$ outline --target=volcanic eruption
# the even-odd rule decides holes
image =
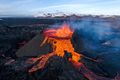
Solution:
[[[71,53],[72,57],[72,60],[77,61],[79,61],[81,56],[80,54],[75,52],[71,42],[72,35],[74,31],[74,30],[71,29],[68,24],[65,24],[56,29],[49,29],[44,31],[43,34],[45,35],[45,39],[44,40],[40,46],[40,47],[46,43],[46,41],[51,44],[52,44],[53,52],[51,53],[45,54],[47,55],[42,55],[41,57],[37,58],[33,58],[32,61],[36,61],[40,59],[42,59],[43,62],[39,64],[42,64],[37,66],[41,66],[39,67],[34,67],[28,71],[31,72],[32,72],[44,67],[45,64],[49,58],[50,57],[54,55],[61,56],[59,57],[64,57],[64,52],[66,51],[70,53]]]
[[[120,80],[119,75],[114,78],[116,79],[112,79],[99,76],[94,73],[90,70],[81,62],[80,63],[81,57],[88,58],[88,59],[96,62],[100,62],[99,61],[89,58],[83,55],[76,52],[75,51],[73,46],[71,40],[74,30],[70,28],[71,27],[67,24],[63,24],[63,25],[55,29],[45,29],[47,30],[43,31],[43,35],[45,35],[45,39],[43,41],[40,45],[39,48],[43,46],[46,42],[51,44],[52,46],[53,51],[51,53],[43,54],[42,56],[35,58],[31,58],[30,61],[35,64],[30,70],[29,68],[29,73],[31,73],[40,69],[43,69],[45,65],[49,59],[51,57],[55,55],[61,57],[62,59],[65,55],[65,51],[66,52],[70,53],[72,57],[67,60],[71,63],[72,63],[73,66],[88,79],[91,80],[119,80],[119,78]]]
[[[78,61],[79,60],[81,55],[80,54],[75,52],[71,42],[72,35],[74,31],[71,29],[70,28],[68,24],[65,24],[60,27],[61,28],[56,29],[52,29],[44,31],[44,33],[43,33],[46,37],[46,38],[43,42],[40,46],[42,46],[44,43],[44,41],[45,43],[47,39],[49,43],[52,44],[53,49],[53,53],[59,56],[63,57],[64,55],[64,51],[66,51],[70,53],[71,53],[72,57],[73,60]]]

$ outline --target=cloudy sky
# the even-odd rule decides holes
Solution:
[[[26,16],[35,15],[40,12],[50,12],[50,13],[58,11],[68,13],[86,14],[90,14],[99,15],[103,14],[106,15],[120,15],[120,0],[0,0],[0,16]]]

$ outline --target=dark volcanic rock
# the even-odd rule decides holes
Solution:
[[[50,52],[52,52],[52,48],[50,44],[46,43],[41,47],[40,46],[43,41],[45,38],[46,37],[42,34],[39,34],[36,36],[26,44],[16,52],[16,54],[18,57],[29,56],[29,57],[32,56],[37,56],[42,54],[46,54]]]
[[[99,78],[100,76],[100,80],[104,80],[102,79],[110,80],[108,79],[113,80],[110,78],[105,78],[108,77],[106,72],[102,71],[100,67],[97,67],[97,63],[93,63],[92,61],[86,60],[81,60],[82,63],[85,64],[86,68],[82,67],[82,73],[81,70],[77,69],[71,61],[68,61],[68,57],[69,58],[72,56],[68,54],[70,53],[65,52],[65,56],[63,58],[58,56],[53,56],[49,58],[44,67],[45,68],[39,69],[38,67],[37,71],[36,71],[29,73],[29,70],[35,65],[40,64],[36,62],[41,61],[43,60],[39,60],[35,62],[32,62],[31,59],[33,58],[23,57],[16,60],[11,59],[7,60],[3,60],[6,61],[0,65],[1,70],[0,73],[0,80],[22,80],[20,79],[25,80],[88,80],[83,74],[87,73],[91,73],[91,74],[88,75],[92,77],[94,74],[96,79],[97,76]],[[93,66],[94,70],[92,70],[91,70],[90,66]],[[93,78],[92,80],[94,80]],[[97,78],[96,80],[98,80]],[[102,78],[103,76],[103,79]],[[92,73],[91,72],[92,71]]]
[[[71,63],[66,59],[68,58],[63,58],[56,56],[52,56],[47,62],[44,68],[40,70],[38,70],[32,73],[29,73],[28,71],[32,66],[33,64],[28,63],[27,64],[28,60],[27,58],[19,58],[19,59],[8,64],[3,66],[4,65],[0,66],[2,69],[0,73],[0,77],[1,75],[0,80],[22,80],[20,79],[25,80],[87,80],[80,72],[73,67],[72,63]]]
[[[82,74],[73,67],[72,63],[68,62],[69,61],[65,58],[63,58],[56,56],[54,56],[50,58],[47,63],[44,69],[40,72],[39,76],[36,76],[37,79],[40,80],[38,79],[45,80],[87,80]],[[37,75],[39,75],[35,72],[32,74]]]
[[[120,53],[119,55],[120,51],[119,40],[120,40],[119,36],[120,34],[115,34],[118,32],[114,32],[114,34],[115,35],[110,38],[112,39],[109,39],[109,38],[104,41],[104,38],[103,41],[95,38],[95,40],[91,38],[96,37],[93,35],[89,35],[89,31],[88,34],[86,31],[86,35],[85,33],[80,32],[83,30],[76,30],[74,34],[73,33],[73,37],[72,41],[74,46],[75,51],[84,55],[91,58],[97,59],[100,62],[98,63],[92,63],[88,61],[85,62],[85,64],[87,64],[89,68],[95,72],[96,73],[98,73],[105,76],[105,75],[111,77],[116,77],[114,76],[118,73],[120,73],[120,63],[119,65],[120,57]],[[113,35],[112,33],[110,34],[109,35],[109,36]],[[104,71],[105,73],[105,74],[103,73]],[[85,35],[84,37],[84,33]],[[106,37],[108,37],[107,35]],[[103,43],[104,42],[106,43]]]

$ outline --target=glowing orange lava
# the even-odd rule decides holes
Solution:
[[[38,70],[44,68],[45,65],[49,58],[55,54],[53,53],[48,53],[50,54],[43,55],[37,58],[32,58],[29,60],[28,61],[33,64],[37,64],[30,69],[29,70],[30,73]]]
[[[64,51],[66,51],[72,54],[72,59],[76,61],[80,60],[80,57],[81,55],[75,52],[71,42],[72,35],[74,31],[71,29],[70,29],[69,25],[65,24],[60,27],[61,28],[55,29],[51,29],[44,31],[44,36],[45,34],[46,38],[43,42],[42,45],[46,42],[47,39],[48,43],[52,44],[53,50],[54,53],[59,56],[63,57],[64,55]]]
[[[29,70],[30,73],[36,71],[36,70],[44,68],[45,65],[48,60],[51,56],[56,55],[62,57],[64,56],[64,51],[66,51],[72,54],[72,60],[77,61],[81,60],[80,59],[80,57],[81,55],[75,52],[71,42],[72,35],[74,31],[71,29],[70,29],[69,25],[65,24],[60,27],[61,28],[55,29],[50,29],[43,32],[44,36],[45,34],[45,38],[44,40],[40,46],[42,46],[45,42],[46,44],[46,41],[51,44],[52,44],[53,50],[53,52],[51,53],[45,54],[37,58],[32,58],[30,62],[34,63],[34,65],[37,61],[38,63]]]

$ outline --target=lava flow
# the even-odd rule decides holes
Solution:
[[[48,43],[52,44],[53,49],[53,53],[54,53],[59,56],[63,57],[64,55],[64,51],[66,51],[70,53],[71,53],[72,57],[72,59],[76,61],[80,60],[80,57],[81,55],[75,52],[71,42],[72,35],[74,31],[71,29],[70,29],[69,25],[65,24],[60,27],[61,28],[55,29],[51,29],[44,31],[44,36],[45,34],[46,38],[41,45],[42,46],[46,41],[47,39]]]
[[[43,34],[45,35],[45,39],[44,40],[40,46],[42,46],[45,42],[46,44],[46,41],[51,44],[52,44],[53,52],[51,53],[45,54],[47,55],[43,55],[40,57],[36,58],[32,58],[32,62],[35,63],[37,61],[41,60],[37,65],[32,67],[33,68],[28,71],[31,72],[35,71],[39,69],[42,69],[47,61],[51,56],[56,55],[62,57],[64,56],[64,51],[66,51],[70,53],[71,53],[72,57],[72,60],[77,61],[79,61],[81,56],[81,55],[75,52],[71,42],[72,35],[74,31],[71,29],[70,29],[69,25],[65,24],[60,27],[61,28],[55,29],[49,29],[44,31]]]
[[[112,79],[99,76],[94,73],[90,70],[81,62],[78,61],[80,60],[82,56],[85,58],[87,58],[90,60],[95,61],[96,61],[96,60],[88,58],[88,57],[84,56],[83,55],[75,52],[71,42],[71,40],[74,30],[73,30],[68,26],[70,25],[65,24],[63,25],[59,28],[55,29],[49,29],[44,31],[43,33],[45,36],[45,38],[40,46],[40,47],[45,43],[47,42],[51,44],[53,49],[53,52],[51,53],[46,54],[41,56],[37,58],[34,58],[30,59],[30,62],[35,64],[37,65],[33,65],[33,66],[29,71],[30,73],[36,71],[45,67],[45,65],[49,58],[53,56],[54,55],[61,56],[59,57],[64,57],[64,52],[66,51],[72,55],[72,58],[69,58],[69,60],[77,70],[87,78],[87,79],[92,80],[120,80],[120,76],[118,75],[114,78],[116,79]]]

